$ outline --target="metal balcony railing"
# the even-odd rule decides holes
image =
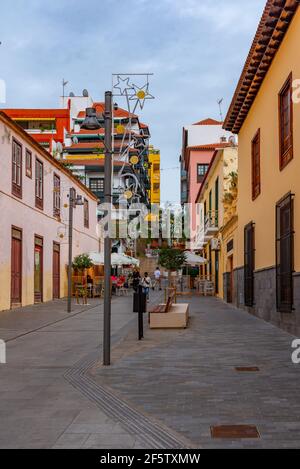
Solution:
[[[219,212],[217,211],[209,211],[206,215],[204,221],[204,230],[205,236],[211,236],[215,234],[218,231],[219,227]]]

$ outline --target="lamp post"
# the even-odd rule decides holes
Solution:
[[[73,249],[73,211],[75,207],[84,204],[81,196],[76,196],[76,191],[74,188],[70,188],[68,196],[69,198],[69,232],[68,239],[69,237],[68,258],[68,296],[67,309],[68,313],[72,313],[72,271]]]
[[[103,366],[109,366],[111,361],[110,357],[111,341],[111,240],[109,231],[110,229],[110,223],[108,223],[107,230],[104,241],[104,314],[103,337]],[[112,155],[113,151],[112,146],[112,92],[108,91],[105,94],[104,126],[105,132],[105,138],[104,142],[105,150],[104,183],[105,203],[109,211],[108,218],[110,221],[111,217],[112,189],[112,183],[111,179],[112,175]],[[81,126],[82,129],[95,130],[102,128],[96,116],[96,111],[93,107],[86,110],[86,117]]]

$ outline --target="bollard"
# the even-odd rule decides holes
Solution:
[[[143,293],[143,289],[140,285],[137,293],[134,293],[134,302],[133,309],[135,313],[138,313],[138,339],[141,340],[144,338],[143,325],[143,315],[146,311],[147,300],[146,295],[147,294]]]

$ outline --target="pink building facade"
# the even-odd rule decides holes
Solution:
[[[197,236],[197,230],[200,220],[198,216],[200,212],[196,208],[196,200],[200,189],[216,149],[232,145],[235,138],[230,132],[226,132],[222,127],[223,123],[210,118],[197,122],[197,123],[183,128],[182,151],[180,160],[181,162],[181,205],[190,204],[190,226],[191,236]]]
[[[0,311],[19,306],[24,306],[67,296],[68,225],[68,196],[70,188],[74,188],[77,195],[82,197],[84,205],[74,208],[73,256],[99,250],[99,239],[97,233],[97,199],[69,170],[56,160],[19,126],[3,113],[0,113],[0,203],[2,219],[0,226]]]

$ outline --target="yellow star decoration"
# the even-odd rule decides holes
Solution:
[[[134,165],[138,164],[139,160],[138,156],[135,155],[130,158],[130,162],[133,166]]]
[[[124,126],[120,124],[120,126],[119,124],[116,128],[117,135],[118,134],[120,135],[125,133],[125,128]]]

